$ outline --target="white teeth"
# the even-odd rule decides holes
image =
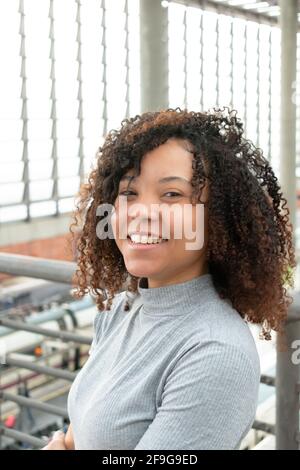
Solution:
[[[130,237],[132,241],[132,242],[136,243],[149,244],[155,243],[154,244],[163,242],[163,240],[159,238],[156,238],[148,237],[144,235],[141,236],[137,234],[132,234]]]

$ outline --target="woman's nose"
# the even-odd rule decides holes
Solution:
[[[152,198],[151,200],[140,199],[138,202],[130,206],[128,210],[128,215],[129,221],[132,221],[139,226],[139,230],[147,230],[155,233],[155,229],[157,231],[159,230],[160,212],[159,204],[154,202]]]
[[[156,218],[160,211],[159,202],[159,200],[156,200],[156,198],[152,196],[140,196],[139,198],[135,199],[135,201],[129,206],[130,214],[131,215],[135,217],[137,216],[146,217],[151,217],[152,214]]]

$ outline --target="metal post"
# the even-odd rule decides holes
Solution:
[[[287,199],[290,212],[290,220],[295,230],[296,214],[296,103],[293,97],[296,80],[297,44],[298,16],[298,0],[280,0],[280,7],[281,11],[280,15],[281,37],[281,136],[280,159],[280,180],[284,195]]]
[[[161,110],[159,109],[168,108],[168,9],[163,7],[160,0],[140,0],[140,48],[141,70],[141,112]]]
[[[278,335],[277,340],[276,384],[276,450],[295,450],[299,449],[299,393],[300,373],[299,354],[297,350],[300,346],[299,342],[300,338],[300,292],[292,294],[294,301],[290,308],[288,319],[285,326],[286,336]],[[286,351],[282,350],[281,345],[286,342]]]

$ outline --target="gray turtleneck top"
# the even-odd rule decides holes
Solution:
[[[89,357],[72,384],[68,398],[68,410],[74,438],[75,449],[133,449],[138,450],[167,449],[237,449],[253,424],[257,407],[260,376],[260,363],[254,339],[248,325],[234,308],[229,300],[220,298],[214,286],[211,273],[184,282],[150,289],[146,278],[140,278],[138,286],[139,294],[130,311],[124,311],[123,306],[128,294],[126,290],[114,296],[112,310],[97,311],[94,321],[94,336]]]

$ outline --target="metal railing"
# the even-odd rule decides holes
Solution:
[[[21,442],[30,444],[33,447],[39,449],[46,445],[45,441],[39,438],[30,435],[23,432],[11,429],[4,426],[0,424],[0,436],[2,435],[13,438],[13,439],[21,441]]]
[[[77,343],[91,345],[92,338],[76,334],[69,332],[59,331],[55,331],[41,327],[33,325],[29,325],[23,321],[17,321],[4,318],[0,318],[0,325],[2,325],[10,328],[13,330],[18,330],[41,334],[41,335],[55,338],[60,339],[67,342],[71,341]]]
[[[29,256],[0,253],[0,272],[15,275],[42,279],[50,281],[66,283],[71,285],[73,276],[75,272],[75,263],[55,260],[37,258]],[[77,348],[79,344],[90,345],[92,341],[91,337],[77,334],[70,332],[53,330],[29,323],[22,320],[12,320],[4,317],[0,319],[0,325],[5,327],[12,331],[25,331],[39,334],[45,337],[49,337],[58,339],[64,342],[72,342]],[[29,370],[55,378],[73,382],[77,373],[55,367],[50,367],[38,362],[43,360],[43,357],[36,361],[17,359],[9,355],[5,355],[5,365]],[[35,399],[16,394],[6,392],[0,389],[0,402],[12,402],[23,407],[36,409],[46,413],[55,415],[68,420],[68,413],[66,409]],[[2,424],[0,427],[0,437],[5,436],[24,443],[28,444],[34,448],[40,448],[46,445],[45,441],[41,439],[20,431],[6,427]]]
[[[276,396],[276,421],[275,426],[258,420],[254,421],[252,429],[276,435],[276,449],[300,449],[299,416],[300,376],[300,365],[291,359],[298,341],[300,346],[300,293],[296,292],[291,294],[294,299],[294,303],[290,307],[285,329],[287,350],[282,353],[277,346],[276,377],[261,374],[261,383],[275,388]],[[64,270],[60,269],[62,262],[18,255],[0,254],[0,270],[13,275],[27,275],[31,277],[41,277],[57,281],[70,282],[71,274],[74,270],[74,263],[64,262]],[[66,332],[59,332],[2,318],[0,324],[15,330],[24,330],[58,338],[64,341],[71,341],[83,344],[90,344],[92,339],[87,337]],[[58,378],[72,381],[76,378],[76,373],[47,366],[26,360],[15,359],[8,356],[6,360],[6,365],[27,369]],[[20,405],[37,408],[43,411],[56,414],[67,418],[67,412],[53,405],[46,404],[36,400],[2,392],[0,395],[0,399],[14,401]],[[35,447],[40,447],[45,442],[16,430],[9,429],[1,426],[0,433],[28,443]]]
[[[66,410],[55,405],[50,404],[39,401],[35,399],[22,396],[6,392],[0,391],[0,399],[7,401],[15,402],[20,405],[36,409],[68,419],[68,414]]]
[[[18,276],[37,278],[57,282],[71,284],[73,276],[75,272],[76,264],[72,262],[48,259],[41,258],[30,256],[15,254],[0,253],[0,273],[12,274]]]
[[[5,361],[8,366],[23,368],[43,374],[58,378],[67,380],[72,382],[76,377],[76,373],[65,370],[38,364],[38,363],[27,360],[15,359],[8,356]]]

